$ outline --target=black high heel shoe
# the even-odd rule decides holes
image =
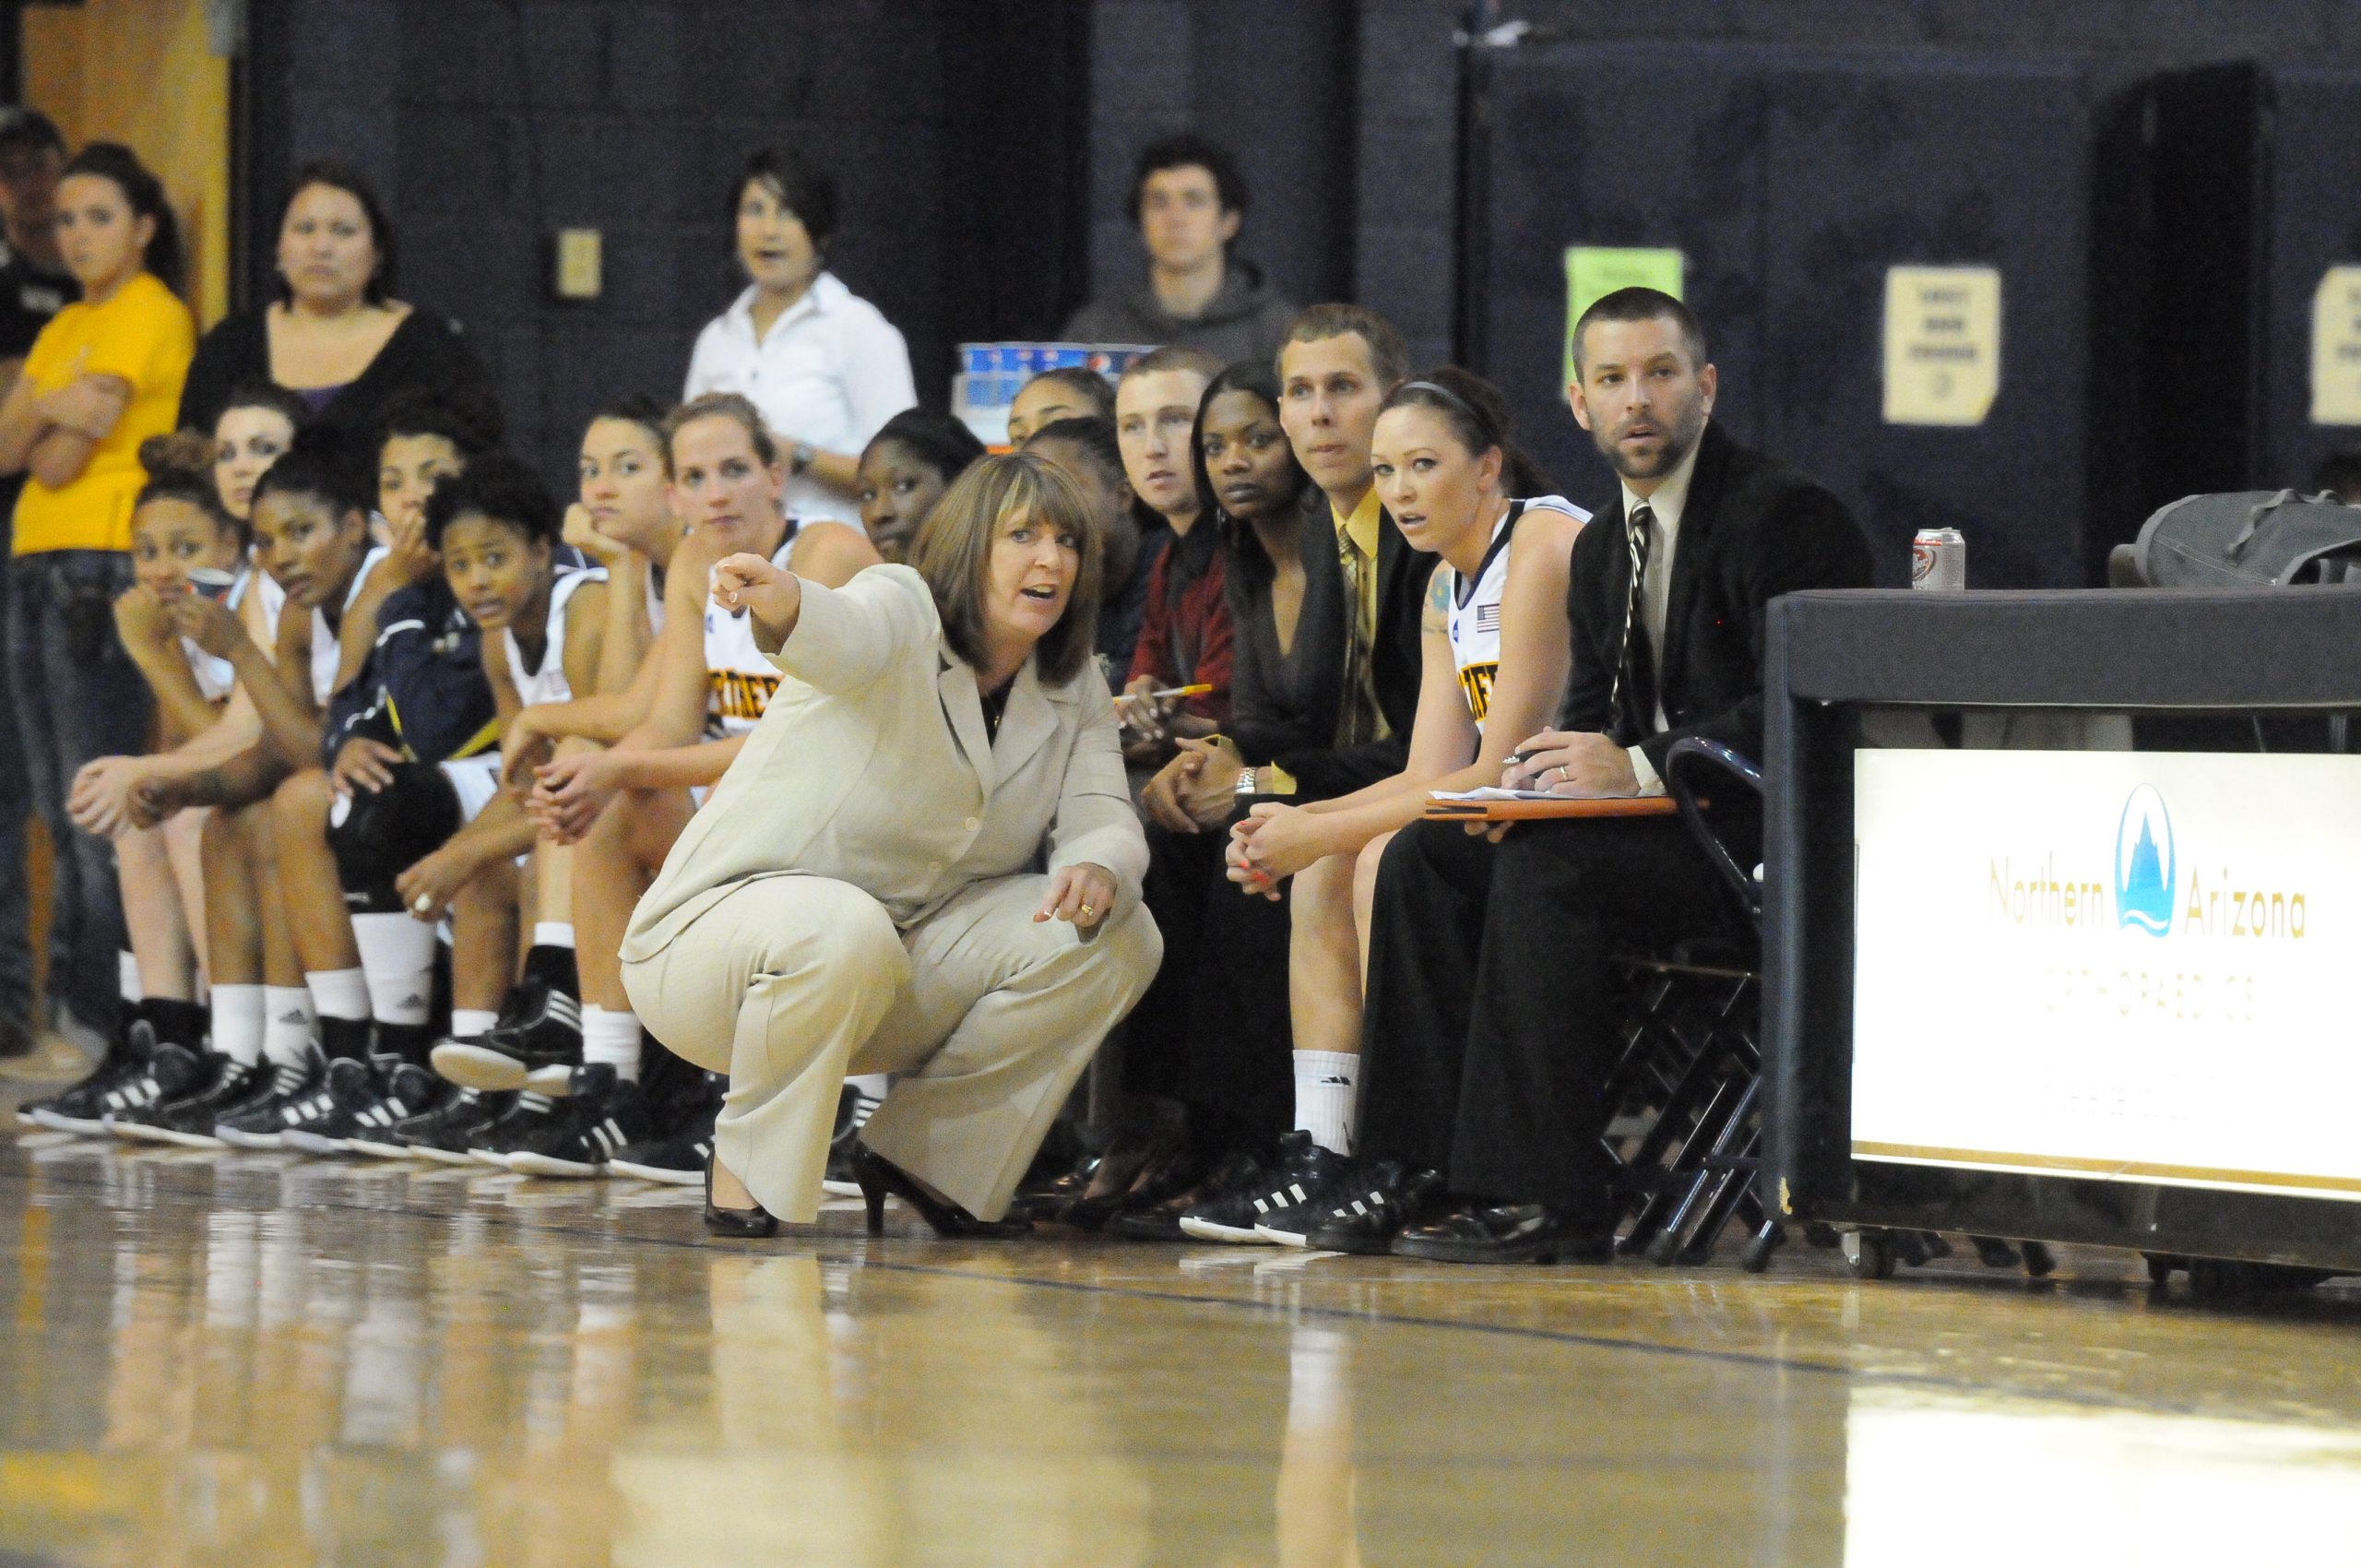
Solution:
[[[713,1181],[717,1156],[708,1154],[705,1175],[704,1225],[709,1233],[718,1236],[752,1239],[770,1238],[777,1233],[779,1221],[758,1203],[748,1208],[718,1208],[713,1200]]]
[[[1024,1220],[982,1221],[959,1206],[928,1193],[911,1176],[858,1142],[851,1147],[851,1166],[866,1206],[866,1230],[872,1236],[884,1233],[884,1204],[888,1195],[897,1196],[915,1209],[938,1236],[961,1239],[1004,1239],[1031,1233],[1031,1222]]]

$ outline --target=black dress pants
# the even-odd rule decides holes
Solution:
[[[1130,1016],[1122,1081],[1132,1094],[1176,1099],[1189,1107],[1193,1130],[1210,1150],[1264,1146],[1293,1124],[1293,1082],[1287,969],[1290,917],[1287,903],[1248,897],[1227,879],[1224,854],[1229,839],[1226,826],[1185,836],[1149,824],[1150,865],[1143,897],[1164,936],[1164,958],[1157,979]]]
[[[1619,950],[1658,951],[1679,940],[1740,933],[1736,904],[1678,818],[1629,818],[1518,824],[1497,847],[1451,823],[1418,823],[1399,834],[1383,856],[1375,894],[1358,1149],[1367,1158],[1394,1158],[1443,1171],[1451,1190],[1465,1197],[1548,1204],[1578,1219],[1605,1224],[1614,1218],[1613,1159],[1602,1142],[1610,1110],[1602,1093],[1619,1051],[1608,958]]]

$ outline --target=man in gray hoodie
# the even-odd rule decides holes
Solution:
[[[1139,157],[1133,187],[1133,210],[1150,257],[1148,287],[1128,299],[1086,303],[1067,323],[1062,337],[1073,342],[1186,346],[1204,350],[1226,364],[1244,358],[1270,363],[1297,312],[1251,264],[1228,254],[1244,220],[1248,192],[1227,148],[1185,132],[1153,142]]]

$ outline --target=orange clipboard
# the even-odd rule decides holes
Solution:
[[[1562,798],[1544,800],[1470,801],[1428,801],[1423,813],[1424,819],[1456,821],[1507,821],[1670,816],[1678,814],[1679,805],[1669,795],[1612,798]]]

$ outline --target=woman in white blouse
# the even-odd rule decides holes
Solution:
[[[917,402],[904,337],[872,304],[856,296],[824,267],[836,232],[838,202],[834,179],[795,156],[765,149],[750,156],[733,188],[731,212],[738,255],[751,282],[735,302],[701,331],[692,356],[682,400],[713,392],[737,392],[755,403],[789,460],[788,508],[806,518],[856,519],[859,454],[890,418]]]

